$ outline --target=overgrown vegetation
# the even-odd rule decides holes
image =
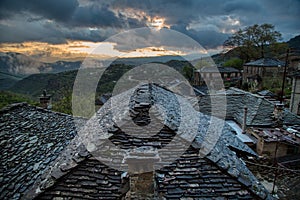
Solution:
[[[239,58],[232,58],[228,60],[222,65],[225,67],[231,67],[241,70],[243,69],[243,60]]]
[[[0,109],[10,104],[16,103],[27,102],[29,104],[37,106],[38,104],[38,102],[33,100],[29,97],[21,94],[18,94],[6,91],[0,91]]]
[[[55,111],[68,114],[72,115],[72,94],[70,93],[66,94],[59,100],[60,101],[53,102],[52,109]]]
[[[191,82],[193,77],[193,67],[189,65],[185,65],[182,70],[183,70],[183,74],[187,79],[187,80]]]
[[[239,30],[230,37],[224,42],[224,46],[233,48],[236,47],[239,53],[239,57],[246,62],[248,62],[252,59],[256,59],[258,58],[265,57],[268,53],[273,55],[280,52],[283,48],[283,46],[287,47],[287,45],[282,44],[278,49],[278,41],[282,39],[280,32],[276,31],[274,25],[270,24],[262,24],[260,25],[256,24]]]

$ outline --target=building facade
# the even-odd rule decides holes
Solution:
[[[264,85],[264,81],[268,80],[271,78],[277,78],[281,76],[283,72],[285,63],[276,59],[268,58],[262,58],[245,64],[244,63],[243,70],[243,83],[247,83],[254,86],[259,88],[263,86]]]
[[[290,105],[290,111],[298,115],[300,115],[300,70],[292,75],[292,89]]]
[[[253,127],[248,130],[248,133],[252,136],[257,139],[256,146],[256,152],[261,156],[267,156],[271,158],[278,157],[284,157],[284,156],[300,154],[300,138],[295,135],[296,134],[291,133],[286,130],[277,128],[278,129],[270,128],[257,128]]]
[[[208,85],[206,86],[218,87],[222,87],[221,85],[225,85],[223,84],[228,82],[236,82],[240,80],[242,76],[241,72],[237,69],[230,67],[204,67],[202,68],[194,71],[194,80],[193,84],[197,86]],[[223,83],[217,83],[216,80],[220,79],[220,77],[223,82]],[[215,84],[219,84],[220,86],[219,86]]]

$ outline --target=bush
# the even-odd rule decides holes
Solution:
[[[225,67],[231,67],[241,70],[243,69],[243,60],[242,60],[238,58],[232,58],[228,60],[222,65]]]
[[[6,91],[0,91],[0,109],[10,104],[16,103],[27,102],[29,104],[37,106],[38,104],[39,103],[35,101],[28,97],[24,95],[14,93]]]

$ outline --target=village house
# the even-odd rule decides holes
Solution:
[[[295,72],[291,75],[292,79],[292,89],[290,105],[290,111],[298,115],[300,115],[300,71],[296,71],[298,72]]]
[[[282,77],[283,72],[285,63],[276,59],[270,58],[262,58],[251,62],[245,63],[243,67],[243,83],[247,83],[254,87],[261,88],[263,87],[263,84],[264,80],[267,80],[271,78]]]
[[[211,85],[216,83],[216,77],[222,76],[221,77],[224,83],[238,83],[241,79],[242,75],[240,71],[237,69],[230,67],[201,67],[203,68],[194,71],[194,80],[193,84],[196,86],[207,85]],[[217,87],[218,89],[220,87],[222,86]],[[215,87],[217,86],[212,85]]]
[[[261,156],[265,155],[271,158],[278,157],[283,157],[289,155],[291,155],[300,154],[300,131],[291,127],[286,130],[287,129],[279,128],[262,128],[252,127],[248,129],[248,133],[256,139],[256,152]]]
[[[300,154],[299,147],[300,132],[295,127],[300,126],[300,117],[279,105],[275,102],[256,94],[254,94],[235,88],[231,88],[224,92],[220,92],[212,95],[200,96],[199,99],[199,106],[200,112],[207,114],[211,114],[211,110],[210,99],[215,99],[217,102],[222,96],[226,96],[226,120],[230,122],[231,126],[235,127],[237,137],[238,137],[247,144],[260,155],[265,155],[271,158],[276,154],[274,154],[276,143],[279,143],[279,147],[277,153],[277,157],[295,154]],[[218,112],[213,113],[218,117]]]
[[[177,151],[186,144],[189,135],[178,135],[178,129],[181,125],[180,110],[177,103],[181,101],[188,105],[182,97],[176,96],[171,92],[156,85],[145,85],[134,92],[129,105],[130,116],[136,124],[144,125],[149,122],[148,113],[152,103],[165,107],[166,114],[163,119],[162,129],[157,133],[148,137],[135,137],[137,131],[131,126],[125,127],[130,120],[120,127],[112,120],[110,103],[105,103],[97,115],[101,117],[95,130],[101,129],[102,133],[109,136],[110,147],[119,148],[123,151],[129,153],[124,158],[118,154],[100,154],[101,160],[94,154],[94,150],[98,148],[98,143],[100,149],[108,149],[102,142],[102,137],[90,138],[94,145],[83,145],[82,141],[78,135],[78,131],[75,127],[74,120],[83,128],[88,124],[87,120],[28,105],[23,103],[12,105],[1,110],[0,121],[1,147],[3,153],[0,159],[1,183],[0,199],[95,199],[216,199],[274,199],[248,169],[242,159],[241,155],[256,156],[255,152],[237,138],[232,128],[225,123],[220,138],[208,154],[201,156],[201,148],[206,146],[203,142],[211,117],[191,109],[189,115],[199,121],[199,127],[195,133],[195,137],[184,150],[182,156],[176,157]],[[118,166],[121,160],[126,170],[121,171],[114,167]],[[170,159],[175,159],[169,165],[163,164]],[[121,99],[127,96],[126,92],[117,97]],[[192,124],[188,121],[184,126],[188,127]],[[255,120],[249,116],[247,122]],[[154,168],[160,164],[164,166],[160,168]],[[178,142],[172,145],[174,138]],[[149,171],[136,173],[145,169]]]

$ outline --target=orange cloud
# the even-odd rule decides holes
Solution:
[[[54,62],[60,60],[74,61],[79,60],[83,60],[87,57],[102,59],[106,59],[116,57],[150,57],[168,55],[184,55],[184,52],[171,50],[166,47],[148,47],[134,50],[129,52],[120,51],[115,49],[116,43],[106,42],[100,42],[78,41],[69,41],[64,44],[51,44],[43,42],[34,42],[12,43],[0,43],[0,52],[14,52],[23,54],[34,58],[37,60],[44,62]]]

